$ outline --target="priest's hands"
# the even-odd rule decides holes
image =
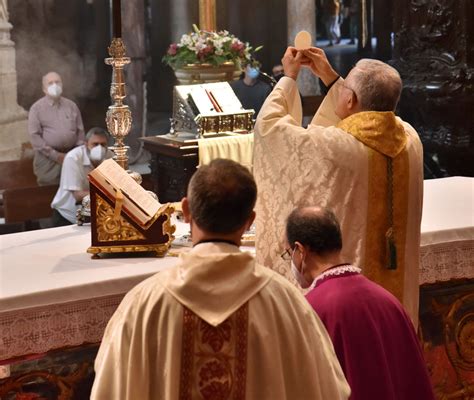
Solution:
[[[301,66],[309,65],[310,61],[303,53],[295,48],[290,46],[287,49],[281,61],[284,69],[285,76],[289,77],[296,80],[300,70]]]
[[[316,47],[312,47],[307,49],[301,50],[304,56],[309,62],[305,64],[313,73],[321,79],[326,86],[327,86],[333,82],[337,79],[339,75],[337,73],[332,67],[327,58],[325,52],[321,49]]]
[[[322,49],[315,47],[300,50],[290,46],[287,49],[281,61],[284,68],[285,75],[295,80],[296,80],[302,66],[308,68],[317,76],[321,79],[326,86],[335,81],[339,76],[335,70],[332,67]]]

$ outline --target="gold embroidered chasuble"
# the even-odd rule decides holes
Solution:
[[[256,264],[251,254],[240,252],[238,247],[223,243],[205,243],[195,246],[190,253],[182,255],[177,266],[147,279],[129,292],[108,324],[95,364],[96,376],[91,399],[167,399],[171,400],[242,399],[347,399],[350,391],[326,331],[318,317],[297,289],[278,274]]]
[[[259,191],[256,210],[256,240],[257,262],[270,267],[293,281],[288,265],[279,257],[285,246],[285,219],[294,207],[318,205],[332,209],[340,221],[343,238],[342,254],[345,260],[361,267],[364,274],[383,285],[400,299],[416,325],[418,317],[418,298],[419,252],[423,181],[422,146],[415,129],[391,113],[360,113],[341,122],[334,111],[343,80],[339,79],[330,90],[308,127],[301,127],[302,109],[298,89],[294,80],[284,77],[279,81],[261,109],[255,126],[254,143],[254,174]],[[396,251],[397,269],[387,270],[386,234],[389,222],[387,218],[387,158],[392,159],[393,181],[393,234]],[[390,131],[391,140],[381,140]]]
[[[367,213],[364,273],[367,277],[383,286],[403,302],[403,292],[405,268],[405,247],[408,210],[408,188],[409,163],[406,148],[407,140],[403,126],[397,121],[394,112],[359,112],[339,122],[337,127],[349,133],[368,147],[369,164],[368,169],[368,209]],[[393,232],[393,239],[396,252],[393,268],[389,270],[390,258],[388,240],[389,231]]]

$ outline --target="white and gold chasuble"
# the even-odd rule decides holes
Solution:
[[[250,254],[241,252],[236,246],[224,243],[201,243],[189,253],[181,256],[179,264],[144,281],[127,294],[107,326],[95,364],[96,375],[91,398],[96,399],[238,400],[267,399],[291,400],[306,399],[335,400],[348,398],[350,391],[334,352],[332,344],[321,322],[305,299],[291,283],[269,269],[257,265]]]
[[[341,121],[333,111],[343,80],[339,79],[330,90],[308,128],[301,127],[302,115],[301,101],[295,81],[284,76],[277,84],[260,111],[255,128],[254,173],[258,189],[256,235],[257,262],[270,267],[293,281],[287,264],[279,257],[285,246],[285,219],[296,206],[323,206],[333,210],[341,223],[344,259],[362,268],[364,274],[389,290],[402,302],[416,325],[418,315],[419,250],[423,184],[422,145],[415,130],[392,113],[366,112],[357,113]],[[393,233],[396,250],[395,269],[387,269],[389,253],[386,249],[388,232]],[[392,166],[393,201],[391,208],[387,198],[389,180],[387,167],[389,158]],[[389,224],[387,217],[388,209],[392,209],[393,225]]]

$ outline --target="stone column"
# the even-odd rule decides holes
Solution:
[[[15,50],[13,41],[10,40],[10,33],[12,26],[8,21],[8,16],[6,0],[0,0],[0,161],[16,160],[20,158],[21,152],[22,144],[29,142],[27,127],[27,112],[17,104],[17,77],[15,63]]]
[[[122,16],[122,35],[126,48],[126,56],[131,57],[131,63],[125,67],[127,96],[125,102],[130,108],[132,115],[132,128],[126,140],[127,145],[130,146],[129,157],[130,164],[137,162],[141,155],[139,150],[141,146],[139,139],[144,133],[144,125],[146,118],[146,103],[144,86],[146,67],[145,26],[145,15],[144,2],[141,0],[128,0],[122,2],[121,6]]]
[[[197,24],[197,15],[198,5],[196,0],[172,0],[170,7],[170,12],[171,38],[173,42],[178,42],[183,34],[188,33],[192,31],[192,24],[195,23]]]
[[[288,44],[294,45],[294,40],[297,33],[302,30],[308,31],[312,37],[313,45],[316,45],[316,13],[314,0],[287,0],[287,21]],[[320,94],[318,82],[317,78],[308,69],[304,68],[300,73],[298,80],[299,89],[302,96],[311,96]]]

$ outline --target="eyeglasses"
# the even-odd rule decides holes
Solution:
[[[286,261],[290,261],[292,256],[292,250],[291,248],[287,248],[280,256],[282,259]]]

